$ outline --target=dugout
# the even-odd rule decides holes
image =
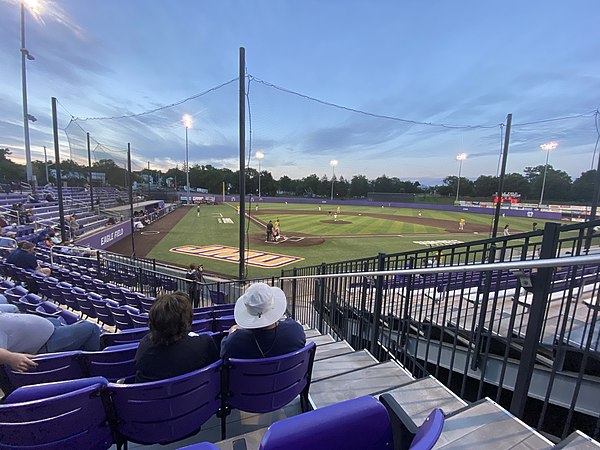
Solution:
[[[394,193],[372,192],[367,192],[367,200],[371,202],[384,202],[415,203],[416,194],[412,193]]]

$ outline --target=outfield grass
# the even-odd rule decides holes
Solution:
[[[487,238],[487,234],[461,233],[447,233],[441,228],[355,215],[344,217],[344,212],[391,214],[400,217],[418,217],[419,209],[409,209],[343,206],[337,220],[349,220],[352,224],[330,224],[320,222],[333,218],[328,216],[326,206],[322,205],[322,214],[264,214],[261,210],[297,211],[302,210],[318,211],[318,205],[308,205],[273,203],[260,205],[259,212],[252,209],[251,213],[264,222],[280,218],[283,234],[287,236],[297,233],[326,236],[325,241],[321,245],[302,247],[289,247],[261,242],[250,244],[251,249],[305,258],[299,262],[285,267],[303,266],[373,256],[380,252],[391,253],[420,249],[425,247],[412,241],[425,240],[448,240],[455,239],[463,242]],[[151,258],[185,266],[191,263],[204,263],[205,270],[234,276],[238,275],[238,265],[234,263],[169,252],[170,248],[185,245],[195,245],[200,246],[220,244],[238,248],[239,242],[239,220],[235,203],[201,207],[201,217],[196,217],[196,209],[191,207],[188,213],[147,256]],[[492,220],[492,215],[426,210],[421,210],[421,217],[454,221],[458,224],[459,218],[464,217],[467,223],[489,225]],[[510,224],[511,232],[531,230],[533,219],[509,217],[501,219],[500,228],[506,223]],[[248,266],[248,277],[260,277],[280,274],[281,269],[265,269]],[[248,234],[253,235],[265,233],[264,229],[247,220]],[[344,238],[343,235],[364,235],[391,234],[396,236],[353,238]],[[232,223],[223,223],[223,218],[230,219]],[[333,211],[336,205],[328,205]],[[544,225],[538,220],[540,229]],[[417,236],[405,236],[413,233]]]

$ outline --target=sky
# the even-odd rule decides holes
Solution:
[[[548,157],[552,167],[566,171],[573,179],[596,165],[600,87],[600,34],[597,30],[600,4],[597,0],[508,0],[499,3],[477,0],[381,1],[334,0],[272,1],[128,0],[41,0],[38,12],[25,15],[26,47],[36,60],[27,62],[28,111],[38,119],[30,125],[32,157],[43,161],[44,145],[53,156],[51,97],[58,98],[58,121],[61,158],[86,158],[84,136],[90,132],[94,159],[113,158],[121,165],[130,142],[134,169],[182,167],[186,153],[183,114],[191,114],[194,122],[188,132],[189,163],[237,169],[239,165],[238,102],[239,47],[245,47],[247,100],[246,163],[257,169],[256,150],[264,152],[260,167],[276,177],[342,176],[348,179],[360,174],[372,180],[382,175],[434,185],[459,171],[458,153],[468,153],[460,174],[471,179],[497,173],[507,114],[513,115],[507,172],[522,172],[525,167],[545,164],[545,156],[539,145],[553,140],[559,145]],[[24,162],[19,0],[0,0],[0,147],[11,149],[14,161]]]

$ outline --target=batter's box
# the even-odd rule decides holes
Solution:
[[[208,258],[216,260],[234,263],[239,263],[239,248],[235,247],[216,245],[204,246],[200,247],[192,245],[187,245],[176,247],[169,250],[171,252]],[[263,251],[248,250],[245,255],[246,257],[246,263],[251,266],[262,268],[279,268],[297,262],[305,260],[303,258]]]
[[[291,236],[289,237],[286,238],[286,239],[291,242],[299,242],[305,239],[303,238],[305,237]]]

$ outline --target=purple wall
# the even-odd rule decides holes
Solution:
[[[303,198],[262,197],[258,203],[268,202],[269,203],[284,203],[326,205],[336,206],[341,205],[387,207],[422,209],[457,212],[494,215],[495,208],[488,208],[472,206],[460,206],[412,203],[386,202],[376,202],[365,200],[337,200],[331,201],[327,199]],[[561,213],[535,210],[531,209],[527,210],[520,210],[505,208],[500,209],[505,216],[522,217],[551,220],[561,220]],[[239,201],[239,196],[233,195],[225,195],[225,201],[234,202]],[[215,195],[217,201],[222,200],[223,195]],[[257,197],[252,197],[252,204],[255,204]],[[250,198],[247,198],[247,203],[250,204]]]
[[[130,235],[131,235],[131,226],[130,219],[112,226],[108,227],[93,235],[82,238],[77,241],[77,245],[86,246],[88,245],[93,248],[98,249],[104,249]]]

